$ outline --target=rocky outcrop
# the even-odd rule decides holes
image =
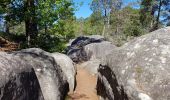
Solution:
[[[82,36],[78,37],[75,39],[71,41],[72,42],[68,44],[70,44],[66,50],[67,55],[75,62],[77,63],[89,60],[89,58],[84,50],[84,46],[85,46],[92,43],[99,43],[105,40],[104,39],[102,36],[94,35],[92,36]]]
[[[73,62],[67,55],[59,53],[52,53],[52,55],[57,63],[61,68],[65,75],[67,79],[67,81],[69,84],[69,88],[70,92],[73,92],[75,87],[75,81],[76,69],[73,63]]]
[[[97,90],[99,95],[101,95],[104,100],[169,100],[170,98],[170,70],[169,66],[170,64],[169,62],[170,58],[170,27],[160,29],[149,34],[140,37],[136,39],[129,42],[123,46],[119,48],[116,48],[109,54],[103,59],[102,64],[99,69],[98,72],[98,77]]]
[[[81,62],[81,65],[80,66],[86,69],[90,72],[95,75],[97,72],[97,70],[101,62],[100,62],[103,57],[108,54],[111,50],[115,48],[117,46],[114,46],[111,42],[105,41],[103,37],[98,35],[93,35],[91,36],[79,37],[73,40],[72,43],[68,43],[71,44],[69,48],[68,47],[68,51],[67,53],[70,58],[75,62],[80,64]]]
[[[5,97],[5,98],[1,100],[44,100],[39,97],[41,97],[40,90],[42,91],[42,94],[45,100],[64,100],[65,97],[69,89],[69,86],[66,78],[64,73],[59,65],[51,55],[51,54],[37,48],[30,48],[32,49],[27,49],[15,52],[13,52],[9,54],[5,54],[5,58],[3,55],[0,57],[1,61],[0,62],[2,71],[0,79],[2,80],[0,86],[1,90],[0,95],[1,98]],[[8,88],[14,90],[12,91],[8,91]],[[20,86],[22,86],[21,90]],[[6,91],[8,92],[3,92]],[[7,98],[10,97],[9,99]]]
[[[92,43],[85,46],[84,47],[84,51],[89,59],[88,61],[82,63],[80,66],[86,69],[92,74],[94,75],[97,74],[97,69],[98,71],[99,66],[101,63],[102,58],[104,57],[112,51],[112,49],[116,48],[116,46],[115,46],[109,42],[105,41],[104,41],[100,43]]]

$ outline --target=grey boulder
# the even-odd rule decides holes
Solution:
[[[66,50],[66,53],[73,61],[77,63],[89,60],[87,56],[85,51],[84,50],[84,46],[85,46],[92,43],[99,43],[105,40],[104,39],[102,36],[94,35],[92,36],[82,36],[78,37],[75,39],[70,42],[72,43],[69,43],[70,45],[69,44]]]
[[[163,28],[146,35],[140,37],[129,42],[123,46],[119,48],[116,48],[102,60],[102,64],[99,69],[98,72],[97,93],[105,100],[170,100],[170,61],[170,27],[166,27],[168,28]]]
[[[51,55],[51,54],[40,49],[36,48],[29,48],[31,49],[26,49],[19,51],[10,53],[13,55],[14,59],[16,55],[17,56],[21,59],[21,61],[30,65],[29,67],[35,70],[35,72],[39,82],[41,90],[45,100],[64,100],[65,97],[69,89],[69,86],[64,73],[59,65]],[[19,65],[14,65],[17,66],[21,66]],[[18,63],[20,62],[15,62]],[[27,66],[22,66],[25,67]]]
[[[91,60],[95,59],[99,59],[100,60],[108,54],[115,48],[117,47],[110,42],[106,41],[103,41],[99,43],[92,43],[85,46],[84,45],[84,50],[86,53],[87,57]]]
[[[98,71],[99,65],[100,65],[103,58],[108,54],[115,48],[117,47],[115,46],[110,42],[106,41],[103,41],[99,43],[92,43],[85,46],[84,47],[84,52],[85,52],[87,57],[89,60],[85,62],[83,62],[80,66],[88,70],[91,74],[96,75],[97,73],[97,69]]]
[[[35,71],[32,65],[31,64],[26,62],[19,57],[17,56],[14,57],[12,54],[8,54],[4,52],[0,52],[0,100],[44,100],[44,99],[37,77],[35,73]]]
[[[74,63],[67,55],[59,53],[52,53],[52,55],[57,63],[61,68],[65,75],[69,84],[69,88],[70,92],[73,92],[75,87],[75,81],[76,69],[74,65]]]

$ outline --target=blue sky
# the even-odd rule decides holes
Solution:
[[[77,4],[81,4],[79,3],[83,2],[83,4],[80,8],[79,6],[77,11],[75,11],[75,16],[78,18],[82,17],[85,18],[89,17],[91,15],[92,11],[90,9],[90,5],[88,4],[90,4],[92,0],[75,0],[73,1]],[[138,1],[136,0],[123,0],[124,5],[126,5],[131,2]]]

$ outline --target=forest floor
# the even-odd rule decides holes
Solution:
[[[0,51],[6,51],[4,52],[14,51],[18,49],[19,45],[16,43],[9,41],[8,40],[1,37],[0,38]]]
[[[77,73],[76,77],[77,85],[74,93],[68,95],[68,100],[99,100],[99,97],[98,99],[96,88],[97,80],[96,76],[90,74],[86,69],[82,68],[79,66],[77,66]]]

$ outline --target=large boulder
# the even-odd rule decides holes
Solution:
[[[35,73],[35,71],[31,63],[26,62],[19,57],[15,56],[15,58],[12,54],[8,54],[4,52],[0,52],[0,100],[44,100],[42,93],[37,77]],[[35,64],[34,66],[36,66]]]
[[[67,55],[59,53],[52,53],[52,55],[57,63],[57,65],[58,63],[64,73],[66,77],[69,84],[69,88],[70,92],[73,92],[75,87],[75,83],[76,69],[73,62]]]
[[[17,56],[22,60],[19,63],[19,61],[13,66],[20,66],[20,63],[21,62],[29,64],[29,66],[22,66],[25,67],[29,67],[35,70],[35,72],[39,82],[41,90],[45,100],[64,100],[65,97],[69,89],[69,86],[64,73],[59,65],[51,55],[51,54],[44,51],[40,49],[36,48],[33,48],[29,49],[25,49],[20,51],[14,52],[13,52],[9,55],[13,55],[14,58],[12,59],[16,59],[15,56]],[[9,62],[8,62],[9,64],[11,63]],[[25,100],[24,98],[23,100]]]
[[[84,47],[84,51],[89,60],[85,62],[83,62],[80,66],[86,69],[92,74],[94,75],[97,74],[97,69],[98,71],[99,66],[101,63],[102,58],[106,56],[108,54],[115,48],[117,47],[115,46],[110,42],[106,41],[102,41],[101,43],[92,43],[85,46]]]
[[[140,37],[136,39],[131,41],[123,46],[119,48],[116,48],[109,54],[103,59],[102,64],[99,69],[98,72],[97,93],[105,100],[170,100],[170,67],[169,69],[170,61],[170,27],[166,27],[168,28],[163,28],[146,35]]]
[[[103,41],[99,43],[92,43],[85,46],[84,47],[84,51],[85,51],[88,58],[90,58],[90,60],[97,59],[101,60],[102,58],[108,54],[115,48],[117,47],[110,42],[106,41]]]
[[[99,43],[105,40],[104,39],[102,36],[94,35],[92,36],[82,36],[78,37],[69,43],[70,45],[67,47],[66,52],[67,54],[73,61],[78,63],[79,62],[86,61],[90,59],[88,58],[85,51],[84,50],[84,46],[85,46],[92,43]]]

